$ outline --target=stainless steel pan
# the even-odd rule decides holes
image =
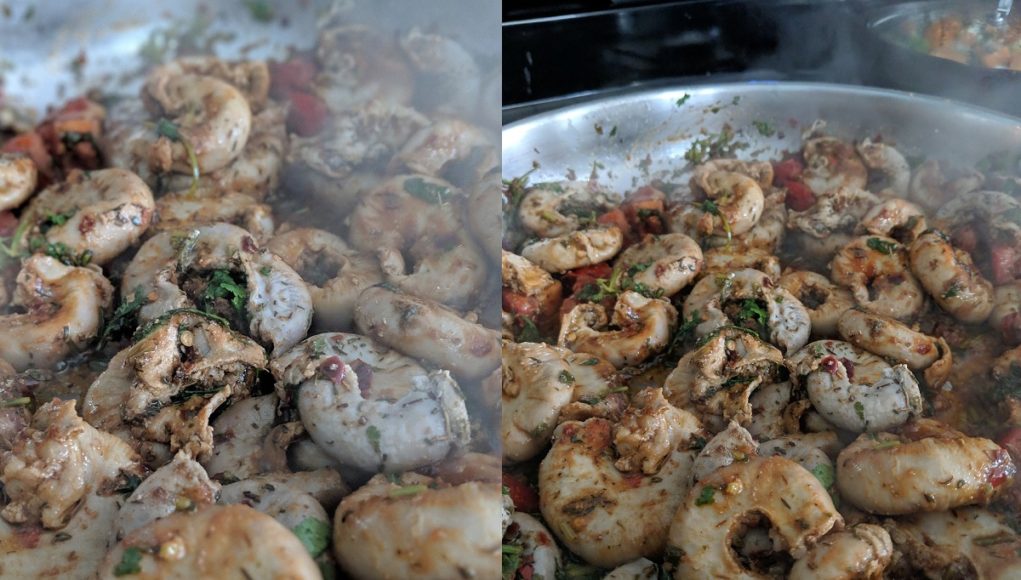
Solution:
[[[704,138],[703,132],[718,133],[728,124],[736,134],[735,139],[749,144],[737,156],[747,158],[777,158],[782,151],[800,149],[800,132],[818,118],[827,121],[829,132],[849,138],[880,135],[895,142],[906,155],[923,155],[973,164],[987,154],[1004,150],[1021,151],[1021,120],[990,111],[942,99],[888,90],[813,83],[770,83],[766,82],[654,90],[588,102],[536,116],[506,126],[503,131],[503,175],[510,179],[538,167],[529,178],[534,181],[561,180],[570,172],[582,179],[594,170],[602,183],[622,193],[657,178],[668,182],[686,182],[684,154],[696,138]],[[771,137],[761,134],[754,123],[767,123],[777,131]]]
[[[905,30],[912,26],[923,32],[929,23],[951,14],[991,19],[997,7],[993,1],[981,2],[954,0],[914,1],[873,8],[866,11],[866,26],[860,41],[863,47],[873,52],[872,63],[869,72],[878,83],[900,89],[925,92],[971,102],[1021,116],[1021,72],[968,65],[932,56],[909,46]],[[1016,12],[1010,19],[1019,18]]]

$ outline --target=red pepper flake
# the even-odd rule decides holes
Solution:
[[[319,372],[323,374],[326,378],[336,384],[341,382],[346,375],[346,369],[344,363],[338,356],[332,356],[325,359],[319,366]]]
[[[94,229],[96,222],[95,217],[91,214],[86,213],[82,217],[79,223],[79,232],[84,236],[90,233]]]

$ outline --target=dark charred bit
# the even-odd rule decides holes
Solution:
[[[358,380],[359,389],[363,397],[367,397],[369,394],[371,389],[373,377],[373,368],[360,359],[356,359],[350,365]]]
[[[599,507],[607,507],[616,505],[616,501],[606,498],[601,492],[589,496],[578,499],[567,504],[562,508],[562,512],[566,515],[571,516],[583,516],[588,514]]]

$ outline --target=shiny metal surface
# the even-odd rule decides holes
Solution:
[[[979,108],[941,99],[888,90],[815,83],[762,82],[653,90],[590,102],[538,115],[506,126],[503,131],[503,175],[510,179],[538,167],[529,177],[533,181],[563,180],[572,173],[582,180],[594,171],[600,182],[622,193],[656,179],[671,183],[686,183],[690,164],[683,158],[693,141],[729,126],[748,147],[738,152],[738,158],[777,158],[783,151],[799,149],[801,132],[817,119],[826,120],[830,133],[849,138],[882,135],[883,139],[895,142],[907,156],[926,155],[969,164],[992,152],[1021,149],[1021,120]],[[768,137],[761,134],[753,122],[768,122],[778,133]]]

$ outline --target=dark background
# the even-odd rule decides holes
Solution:
[[[503,98],[505,122],[571,102],[630,88],[755,80],[816,81],[868,85],[944,95],[1007,111],[1021,107],[1020,82],[994,100],[981,80],[949,78],[901,59],[867,33],[866,25],[868,13],[898,3],[879,0],[672,0],[575,0],[547,2],[536,0],[505,0],[503,7]],[[987,0],[991,13],[996,1]]]

